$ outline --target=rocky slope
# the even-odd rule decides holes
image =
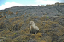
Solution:
[[[4,10],[0,10],[0,42],[64,42],[64,6],[13,6],[15,7],[8,8]],[[35,34],[30,34],[29,23],[31,20],[35,22],[35,23],[39,28],[39,30],[40,28],[39,33]]]

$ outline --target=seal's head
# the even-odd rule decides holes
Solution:
[[[30,21],[30,25],[33,25],[34,23],[34,21]]]

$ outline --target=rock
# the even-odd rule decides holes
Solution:
[[[33,39],[31,39],[27,42],[37,42]]]

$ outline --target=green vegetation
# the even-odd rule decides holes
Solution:
[[[50,17],[49,16],[43,16],[43,17],[33,16],[32,18],[31,16],[26,17],[26,19],[24,18],[24,15],[18,17],[10,18],[8,20],[3,18],[3,17],[0,23],[0,30],[4,30],[0,32],[0,37],[6,37],[6,39],[3,39],[3,41],[2,42],[28,42],[28,41],[32,40],[37,42],[52,42],[52,41],[54,42],[56,42],[56,41],[53,41],[53,39],[57,39],[57,38],[55,38],[55,36],[62,36],[61,38],[63,39],[64,36],[61,35],[64,35],[64,25],[62,24],[63,25],[59,24],[59,20],[64,18],[64,17],[59,16],[59,18],[56,19],[57,20],[51,21]],[[39,30],[39,33],[36,34],[30,34],[29,23],[32,19],[39,28],[40,30]],[[7,22],[4,22],[4,21],[7,21]],[[10,11],[9,11],[10,12]],[[26,14],[26,13],[25,14]],[[24,20],[25,19],[25,20]],[[60,39],[59,39],[60,40]],[[62,41],[63,41],[63,40]]]

